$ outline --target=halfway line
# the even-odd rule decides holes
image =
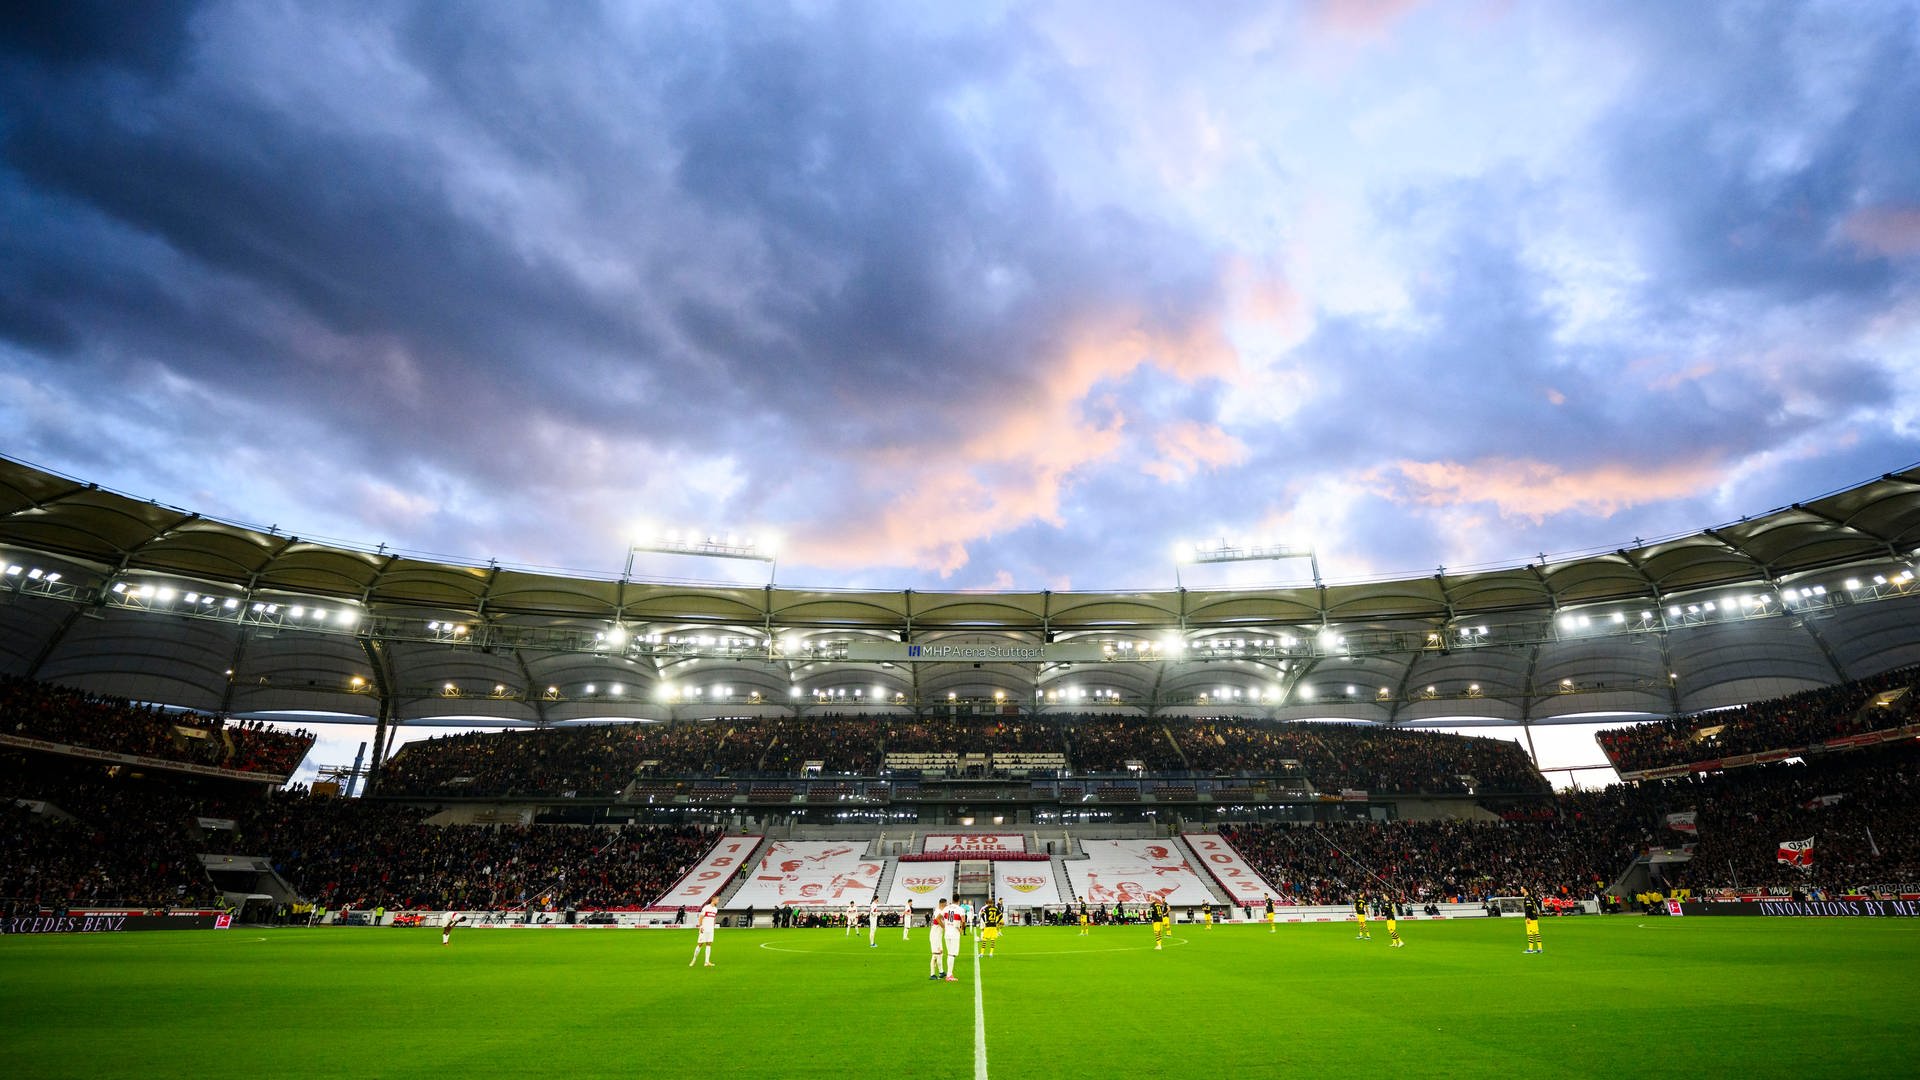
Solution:
[[[975,1027],[974,1038],[975,1064],[974,1072],[975,1080],[988,1080],[987,1052],[985,1035],[982,984],[979,943],[975,937],[974,1012]]]

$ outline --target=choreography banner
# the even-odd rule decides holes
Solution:
[[[1196,854],[1209,873],[1228,895],[1235,905],[1261,904],[1269,896],[1280,902],[1284,897],[1265,881],[1227,840],[1215,834],[1184,834],[1183,838]]]
[[[910,904],[918,911],[931,910],[941,898],[953,899],[956,865],[950,862],[923,863],[898,863],[887,897],[887,906],[897,909],[901,904]]]
[[[1780,842],[1777,855],[1777,862],[1806,868],[1812,867],[1814,862],[1814,837],[1802,840]]]
[[[821,908],[843,907],[851,901],[864,906],[873,898],[883,864],[881,860],[863,858],[866,841],[775,841],[752,870],[745,886],[728,901],[727,909],[771,909],[786,906]]]
[[[697,908],[720,893],[763,838],[757,835],[730,835],[722,837],[700,862],[666,893],[653,903],[652,908],[676,909],[680,907]]]
[[[994,895],[1005,906],[1015,908],[1052,906],[1062,903],[1051,863],[995,862],[994,867]]]
[[[1693,833],[1697,832],[1696,812],[1694,811],[1667,814],[1665,820],[1669,828],[1678,831]]]
[[[1077,898],[1091,904],[1143,904],[1159,898],[1176,907],[1204,905],[1215,901],[1186,858],[1175,849],[1171,841],[1149,840],[1086,840],[1082,846],[1088,857],[1084,860],[1070,859],[1065,862]]]

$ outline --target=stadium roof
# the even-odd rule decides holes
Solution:
[[[1114,593],[857,591],[627,581],[496,565],[478,566],[304,539],[132,498],[16,462],[0,460],[0,670],[141,699],[239,713],[309,710],[375,715],[384,701],[395,719],[462,716],[538,722],[605,717],[659,718],[766,712],[998,700],[1027,707],[1245,713],[1390,722],[1549,722],[1600,713],[1658,715],[1738,703],[1867,674],[1920,659],[1913,558],[1920,543],[1920,470],[1911,469],[1757,517],[1611,552],[1476,572],[1299,587]],[[928,654],[926,646],[971,647],[972,653]]]

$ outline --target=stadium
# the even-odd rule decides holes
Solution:
[[[0,18],[0,1073],[18,1077],[841,1077],[1716,1076],[1911,1076],[1920,954],[1920,290],[1920,12],[1910,3],[1592,8],[1349,0],[1200,5],[783,3],[364,6],[72,0]]]
[[[9,463],[3,485],[8,774],[13,803],[7,893],[9,935],[115,933],[130,927],[368,927],[419,946],[456,914],[462,950],[528,949],[512,931],[646,929],[676,941],[712,900],[728,964],[754,962],[730,937],[806,935],[794,955],[884,944],[901,979],[918,969],[898,957],[937,899],[1001,907],[1009,924],[1006,959],[1087,919],[1090,939],[1147,938],[1146,906],[1170,905],[1169,940],[1353,925],[1355,907],[1404,920],[1421,950],[1462,924],[1520,914],[1528,891],[1555,915],[1642,919],[1714,913],[1907,915],[1920,910],[1920,859],[1904,790],[1914,765],[1920,628],[1912,562],[1920,525],[1920,473],[1901,473],[1772,513],[1633,550],[1474,575],[1259,592],[956,595],[688,588],[430,563],[277,537]],[[1598,742],[1628,785],[1554,793],[1521,743],[1421,730],[1465,714],[1531,728],[1600,713],[1621,718]],[[458,712],[511,725],[418,741],[303,790],[280,790],[314,740],[295,718],[356,713],[389,732]]]

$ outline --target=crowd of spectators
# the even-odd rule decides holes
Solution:
[[[1920,750],[1920,746],[1910,740],[1874,749],[1812,756],[1804,762],[1699,775],[1665,784],[1676,810],[1695,810],[1696,837],[1686,838],[1668,831],[1668,838],[1698,840],[1688,876],[1701,887],[1736,885],[1742,888],[1815,884],[1831,888],[1866,882],[1920,882]],[[1777,861],[1779,843],[1814,838],[1813,866],[1809,871]]]
[[[1517,793],[1546,791],[1550,786],[1517,743],[1508,740],[1376,727],[1364,724],[1312,725],[1311,738],[1325,749],[1327,759],[1314,758],[1307,770],[1322,791],[1345,788],[1397,793],[1466,794],[1488,791]]]
[[[429,825],[426,810],[395,801],[332,798],[291,791],[265,798],[250,785],[134,772],[48,753],[0,751],[0,899],[46,907],[101,902],[146,906],[208,906],[219,897],[196,858],[199,853],[266,855],[303,896],[324,906],[494,909],[642,907],[661,897],[715,840],[716,832],[696,826]],[[1920,747],[1908,741],[1779,764],[1527,798],[1499,820],[1371,821],[1291,825],[1260,823],[1222,828],[1254,866],[1295,903],[1343,903],[1357,892],[1390,889],[1409,902],[1474,901],[1528,889],[1587,897],[1650,849],[1673,849],[1692,857],[1662,864],[1668,888],[1819,888],[1837,892],[1855,885],[1920,882]],[[1812,868],[1779,863],[1778,845],[1813,838]],[[202,830],[203,817],[230,819],[234,830]],[[1694,828],[1681,832],[1669,824],[1675,814],[1687,814]]]
[[[890,718],[886,725],[885,748],[888,753],[993,753],[998,752],[1063,753],[1060,727],[1050,719],[1018,716],[959,716],[951,718]]]
[[[1117,715],[1077,714],[1063,717],[1062,721],[1071,765],[1082,773],[1123,773],[1130,762],[1139,762],[1145,770],[1156,772],[1184,771],[1188,766],[1168,729],[1166,721],[1158,718]]]
[[[1857,734],[1902,726],[1920,716],[1920,696],[1909,689],[1920,679],[1920,668],[1909,666],[1861,680],[1806,691],[1758,703],[1604,731],[1595,738],[1618,770],[1635,772],[1744,754],[1798,749]],[[1909,690],[1884,706],[1873,703],[1880,695],[1897,690]]]
[[[326,907],[509,910],[538,906],[559,909],[624,909],[645,907],[661,897],[712,845],[719,833],[701,826],[643,826],[427,825],[419,809],[398,804],[310,797],[266,801],[242,813],[235,842],[250,852],[268,854],[277,870],[305,896]]]
[[[111,778],[106,769],[48,755],[0,751],[0,897],[22,900],[35,907],[53,908],[83,900],[102,900],[138,907],[202,907],[212,905],[219,896],[196,857],[191,825],[200,801],[157,782]]]
[[[817,761],[823,776],[877,776],[887,753],[1061,753],[1079,774],[1126,773],[1133,762],[1156,774],[1294,775],[1327,791],[1356,787],[1384,793],[1529,793],[1548,788],[1519,746],[1511,741],[1357,725],[1266,722],[1225,718],[1169,719],[1091,714],[1041,717],[878,718],[819,713],[805,717],[571,727],[532,732],[482,732],[440,737],[406,745],[386,766],[379,790],[387,795],[493,797],[525,795],[603,797],[617,794],[636,778],[712,775],[740,778],[792,778]]]
[[[263,855],[306,898],[324,906],[507,909],[535,904],[580,908],[642,908],[663,896],[717,839],[717,831],[700,826],[547,826],[427,825],[424,809],[399,803],[284,792],[272,798],[178,780],[115,774],[111,768],[52,755],[0,751],[0,897],[48,908],[93,901],[142,906],[213,906],[220,896],[198,859],[200,853]],[[203,831],[198,823],[203,816],[234,822],[234,830]]]
[[[647,729],[641,725],[596,725],[531,731],[473,732],[436,737],[406,744],[382,767],[379,790],[386,795],[530,795],[611,797],[629,784],[643,755]]]
[[[1660,848],[1692,856],[1661,865],[1662,880],[1668,888],[1753,890],[1816,886],[1834,891],[1865,884],[1920,882],[1920,804],[1914,776],[1920,769],[1920,746],[1904,745],[1822,755],[1807,761],[1542,796],[1530,807],[1510,811],[1502,821],[1457,820],[1246,825],[1222,829],[1256,868],[1296,903],[1341,903],[1359,891],[1380,892],[1383,880],[1409,901],[1473,901],[1517,894],[1520,887],[1574,897],[1589,897],[1641,855]],[[1813,867],[1804,869],[1777,860],[1781,841],[1815,839]],[[1692,830],[1673,829],[1668,815],[1691,814]]]
[[[314,734],[303,729],[285,733],[258,721],[247,721],[134,703],[126,699],[99,695],[19,677],[0,677],[0,731],[27,738],[169,761],[191,763],[282,777],[290,776],[313,746]]]
[[[766,749],[759,763],[759,771],[777,775],[797,775],[808,761],[819,761],[825,774],[876,775],[881,759],[879,748],[881,721],[876,718],[827,714],[802,718],[772,718],[758,722],[752,737],[763,741]]]

